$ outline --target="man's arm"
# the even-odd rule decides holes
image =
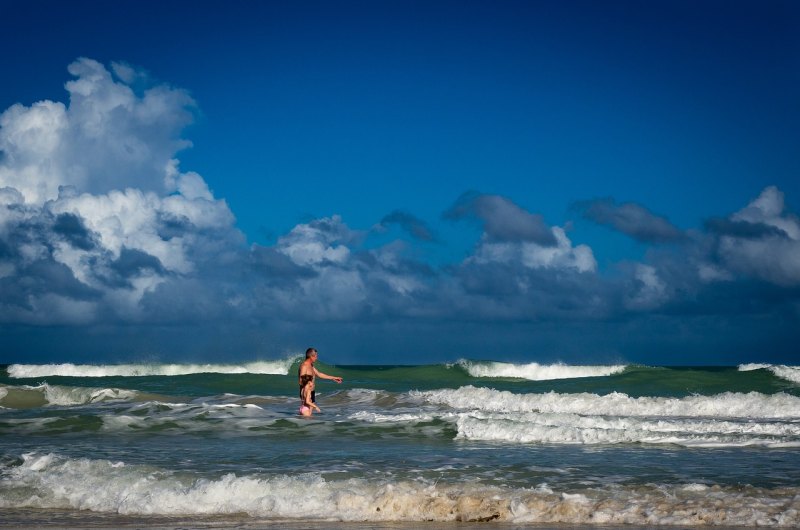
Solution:
[[[322,379],[332,380],[338,383],[342,383],[342,378],[337,376],[331,376],[327,374],[325,374],[321,372],[315,368],[313,368],[314,372],[314,374],[318,377]]]

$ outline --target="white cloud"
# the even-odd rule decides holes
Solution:
[[[214,200],[200,175],[192,173],[175,175],[179,190],[188,193],[161,197],[154,193],[131,188],[116,190],[100,195],[84,194],[63,197],[45,204],[46,210],[54,215],[69,213],[80,218],[88,231],[96,236],[97,247],[82,249],[60,241],[54,245],[53,259],[69,267],[77,279],[89,286],[107,291],[108,300],[127,315],[134,314],[134,307],[146,293],[150,292],[167,280],[170,274],[189,275],[196,271],[197,261],[211,259],[212,255],[201,255],[218,246],[235,246],[240,236],[234,226],[234,218],[224,201]],[[104,286],[113,262],[120,259],[123,250],[135,250],[157,259],[163,270],[140,270],[121,289]],[[170,234],[165,234],[165,226],[173,221],[179,227]]]
[[[0,188],[0,205],[4,206],[8,206],[14,204],[20,204],[24,203],[24,197],[17,189],[10,187]]]
[[[797,217],[785,213],[784,193],[775,186],[769,186],[763,190],[759,196],[748,204],[748,206],[732,215],[731,219],[735,221],[744,221],[752,223],[762,223],[782,230],[791,239],[795,241],[800,240],[800,223]]]
[[[634,286],[631,292],[627,293],[625,300],[625,304],[627,308],[635,310],[651,310],[659,307],[668,299],[667,286],[659,276],[655,267],[643,264],[636,264],[634,271],[634,276],[633,280]]]
[[[783,193],[777,187],[771,186],[764,189],[761,194],[743,209],[730,216],[730,221],[755,227],[770,227],[774,230],[761,230],[756,235],[724,234],[720,236],[718,254],[720,262],[727,270],[740,276],[744,275],[767,281],[778,285],[789,286],[800,284],[800,220],[795,216],[786,212]]]
[[[424,251],[396,242],[374,248],[364,243],[370,233],[352,229],[337,215],[298,224],[270,247],[246,247],[227,203],[216,198],[201,174],[181,170],[176,153],[189,144],[179,134],[190,120],[193,103],[187,92],[160,84],[142,91],[147,75],[125,64],[112,64],[113,73],[95,61],[83,58],[70,65],[69,105],[51,101],[11,106],[0,117],[0,323],[80,325],[108,321],[138,322],[227,317],[250,322],[322,320],[335,321],[424,316],[429,319],[521,319],[598,318],[630,311],[651,312],[685,293],[689,299],[713,282],[753,278],[783,286],[800,284],[800,221],[786,211],[781,191],[771,186],[741,211],[710,224],[706,234],[677,234],[643,207],[610,203],[616,224],[645,241],[681,241],[642,263],[621,268],[624,278],[601,275],[591,247],[572,242],[564,228],[547,225],[541,215],[531,213],[504,197],[467,192],[445,214],[445,218],[477,221],[484,231],[472,254],[460,263],[438,269],[408,257]],[[425,222],[397,210],[382,219],[380,226],[397,224],[422,241],[436,240]]]
[[[224,200],[217,200],[200,174],[181,171],[174,153],[190,144],[179,137],[182,128],[191,121],[192,100],[185,91],[158,84],[138,93],[128,84],[147,76],[124,64],[112,65],[117,79],[99,62],[80,58],[67,69],[76,78],[66,83],[70,105],[49,101],[9,107],[0,117],[0,233],[13,249],[12,257],[0,258],[3,271],[35,277],[45,263],[54,272],[65,266],[74,280],[49,272],[48,281],[40,291],[19,292],[17,303],[32,308],[53,307],[42,313],[59,322],[84,322],[97,317],[102,306],[124,319],[143,318],[141,300],[171,278],[196,274],[199,265],[241,245],[244,239],[234,226],[235,219]],[[86,289],[65,286],[75,280]],[[67,288],[67,294],[47,293]],[[17,310],[17,316],[28,314],[29,310]]]
[[[361,247],[365,233],[350,229],[339,216],[335,215],[296,225],[288,234],[279,239],[273,249],[307,272],[292,279],[296,287],[273,288],[268,291],[271,303],[280,305],[283,316],[292,315],[298,318],[317,320],[343,320],[367,314],[383,313],[396,310],[398,305],[413,303],[410,297],[426,288],[425,283],[418,276],[420,272],[407,264],[401,257],[404,245],[392,244],[366,251]]]
[[[112,62],[111,66],[114,74],[124,83],[130,85],[138,78],[144,76],[139,71],[127,64],[118,62]]]
[[[303,308],[310,315],[321,319],[332,320],[349,319],[360,313],[369,295],[368,289],[366,288],[363,275],[356,270],[333,267],[326,267],[321,269],[319,275],[313,278],[301,281],[301,285],[305,295],[303,304],[295,309]]]
[[[28,108],[18,104],[11,107],[0,115],[0,150],[3,156],[0,160],[0,187],[7,187],[17,191],[28,203],[39,204],[58,195],[58,185],[72,183],[66,174],[69,168],[65,168],[60,162],[64,131],[69,127],[64,104],[47,101],[34,104]]]
[[[559,227],[552,227],[551,231],[556,241],[556,246],[545,246],[532,242],[494,242],[492,238],[484,237],[473,255],[466,261],[480,264],[495,263],[518,263],[529,269],[549,269],[554,270],[565,269],[577,272],[595,272],[598,267],[591,248],[586,245],[573,246],[565,231]]]
[[[49,209],[55,213],[74,213],[83,219],[87,228],[99,236],[99,242],[103,250],[109,252],[112,258],[118,258],[123,248],[140,250],[159,259],[167,270],[179,273],[189,273],[192,269],[192,265],[186,258],[181,237],[164,240],[159,235],[160,220],[159,215],[163,208],[161,199],[154,194],[130,188],[123,191],[113,191],[104,195],[83,194],[74,198],[69,198],[48,203]],[[91,249],[90,254],[96,253]]]
[[[342,221],[341,216],[335,215],[329,218],[319,219],[306,224],[300,224],[296,226],[285,236],[279,239],[276,249],[289,257],[295,263],[299,265],[322,266],[326,263],[344,264],[350,256],[350,249],[344,244],[352,240],[357,236]]]
[[[127,72],[117,82],[103,65],[85,57],[72,63],[67,70],[77,78],[65,84],[71,100],[68,105],[50,101],[36,102],[28,108],[18,103],[0,114],[0,150],[4,151],[0,165],[0,187],[8,186],[17,189],[29,204],[40,204],[58,198],[59,186],[70,185],[84,192],[99,193],[130,187],[162,193],[169,162],[177,151],[190,145],[179,137],[181,129],[191,121],[194,102],[185,91],[158,84],[138,95],[125,81],[134,79],[131,67],[119,68],[120,73]]]
[[[213,200],[213,195],[205,182],[199,174],[193,172],[181,173],[178,169],[178,161],[172,158],[167,165],[165,177],[165,184],[168,191],[176,191],[185,198],[190,200],[197,199],[203,199],[209,201]]]
[[[370,251],[370,256],[374,258],[377,266],[372,269],[374,278],[386,284],[394,292],[403,296],[411,296],[415,293],[424,291],[426,287],[418,271],[407,271],[407,265],[401,256],[406,249],[406,244],[398,241],[377,249]]]

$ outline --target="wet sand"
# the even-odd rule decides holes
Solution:
[[[522,524],[493,521],[479,522],[372,522],[308,521],[260,519],[244,515],[232,515],[205,517],[128,516],[116,514],[104,514],[82,511],[12,509],[3,511],[0,521],[0,528],[65,530],[102,529],[187,530],[220,530],[229,529],[252,530],[277,528],[291,530],[349,530],[473,530],[477,528],[503,530],[639,530],[652,529],[675,530],[710,528],[717,530],[753,530],[758,527],[732,526],[703,526],[609,525],[539,524]]]

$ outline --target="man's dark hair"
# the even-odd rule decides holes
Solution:
[[[316,349],[314,348],[308,348],[305,353],[305,357],[306,359],[310,358],[313,353],[316,353]]]

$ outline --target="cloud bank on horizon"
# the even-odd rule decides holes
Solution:
[[[69,65],[68,103],[48,101],[13,105],[0,114],[0,325],[59,326],[201,324],[213,321],[258,323],[280,321],[291,323],[424,321],[539,322],[607,321],[657,315],[780,314],[797,321],[800,298],[800,219],[786,208],[782,190],[768,185],[737,212],[708,218],[702,227],[683,230],[641,204],[617,202],[614,198],[584,199],[572,206],[584,218],[648,245],[646,257],[601,270],[590,245],[573,243],[570,226],[549,226],[539,213],[527,211],[511,198],[468,190],[443,207],[442,218],[455,224],[476,223],[482,232],[468,257],[444,267],[432,266],[414,252],[414,244],[443,243],[427,222],[404,210],[389,212],[373,226],[359,230],[337,215],[301,222],[270,246],[248,244],[225,200],[214,196],[202,175],[182,169],[177,154],[192,144],[181,136],[195,113],[195,103],[185,90],[151,82],[144,73],[124,64],[105,65],[83,57]],[[376,245],[374,236],[394,226],[406,231],[412,238]]]

